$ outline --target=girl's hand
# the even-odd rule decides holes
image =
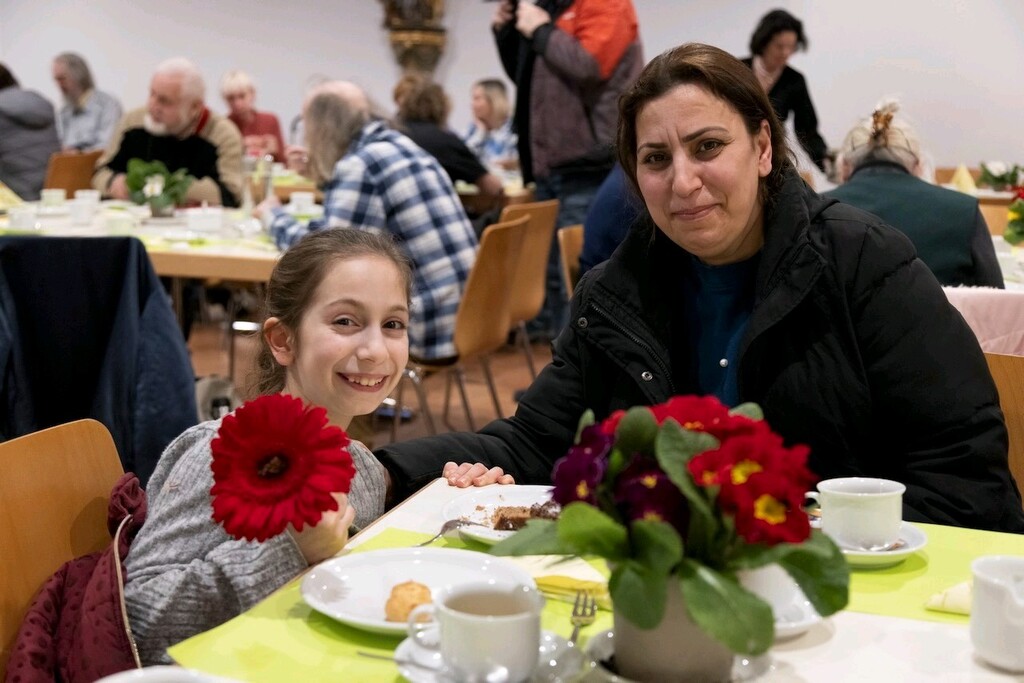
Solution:
[[[355,517],[355,510],[348,503],[347,494],[334,494],[339,504],[339,509],[335,511],[328,511],[323,514],[319,523],[313,526],[305,526],[301,532],[289,526],[287,531],[293,538],[307,562],[311,566],[336,555],[346,545],[348,538],[348,531]]]
[[[472,486],[484,486],[496,483],[506,485],[515,484],[514,476],[504,473],[503,468],[497,467],[490,468],[480,463],[466,463],[458,464],[454,462],[449,462],[444,466],[442,476],[448,480],[449,485],[462,488]]]
[[[258,219],[265,222],[269,218],[268,214],[271,213],[274,208],[278,208],[282,205],[279,199],[273,194],[271,194],[257,205],[253,210],[253,216]]]

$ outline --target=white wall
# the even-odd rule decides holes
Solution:
[[[811,42],[811,51],[797,55],[791,63],[807,77],[826,141],[836,148],[853,121],[868,114],[880,96],[898,94],[919,128],[923,140],[940,166],[995,158],[1024,163],[1024,100],[1021,75],[1024,62],[1024,0],[703,0],[635,0],[647,57],[687,40],[709,42],[742,56],[758,17],[776,5],[787,8],[802,19]],[[51,57],[63,50],[78,50],[90,62],[99,86],[119,96],[127,108],[144,104],[151,68],[163,58],[183,53],[195,60],[207,75],[210,105],[222,111],[217,85],[221,73],[231,68],[245,68],[258,80],[258,106],[278,113],[284,126],[298,112],[306,81],[315,73],[357,81],[390,111],[390,90],[399,74],[382,25],[383,9],[375,0],[0,0],[0,57],[24,84],[57,101],[57,91],[50,76]],[[468,121],[470,84],[477,78],[502,74],[489,37],[489,21],[495,5],[477,0],[447,0],[448,46],[436,75],[453,97],[452,127],[460,130]]]

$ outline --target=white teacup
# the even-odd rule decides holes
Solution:
[[[422,605],[414,609],[409,616],[409,634],[417,646],[440,653],[446,675],[453,680],[502,680],[510,683],[527,680],[537,667],[541,635],[540,615],[545,600],[535,588],[527,586],[506,587],[485,583],[474,583],[448,587],[435,591],[433,604]],[[423,614],[432,614],[436,623],[421,623],[420,619]]]
[[[45,207],[54,207],[63,205],[66,200],[66,193],[65,189],[55,188],[43,189],[40,193],[40,204]]]
[[[76,225],[85,225],[90,224],[98,207],[98,202],[95,202],[88,198],[81,198],[77,197],[69,202],[71,222]]]
[[[818,492],[807,492],[806,497],[817,500],[821,508],[821,529],[844,549],[864,551],[875,551],[887,549],[898,541],[902,522],[902,496],[906,488],[902,483],[887,479],[860,477],[846,477],[825,480],[818,483]]]
[[[293,211],[297,213],[310,213],[315,205],[315,192],[297,191],[290,194],[289,201],[290,205]]]
[[[90,189],[80,189],[75,191],[74,196],[75,200],[82,200],[87,202],[91,202],[98,205],[101,198],[100,190]]]
[[[9,228],[17,230],[33,230],[37,228],[37,214],[36,207],[29,205],[19,205],[8,208]]]
[[[1024,556],[987,556],[976,559],[971,565],[973,577],[972,600],[970,623],[971,640],[978,656],[997,667],[1016,673],[1024,672]]]

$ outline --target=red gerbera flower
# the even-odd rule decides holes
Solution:
[[[224,418],[217,436],[211,444],[214,484],[211,489],[213,517],[234,538],[263,541],[282,532],[290,524],[300,531],[305,524],[316,525],[325,511],[339,509],[334,493],[348,493],[355,469],[347,449],[350,440],[342,429],[328,425],[326,410],[318,407],[306,407],[300,398],[274,393],[248,402]]]

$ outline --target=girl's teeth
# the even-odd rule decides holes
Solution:
[[[378,384],[384,380],[382,379],[373,380],[366,378],[357,378],[359,379],[350,378],[349,381],[356,383],[363,386],[374,386]]]

